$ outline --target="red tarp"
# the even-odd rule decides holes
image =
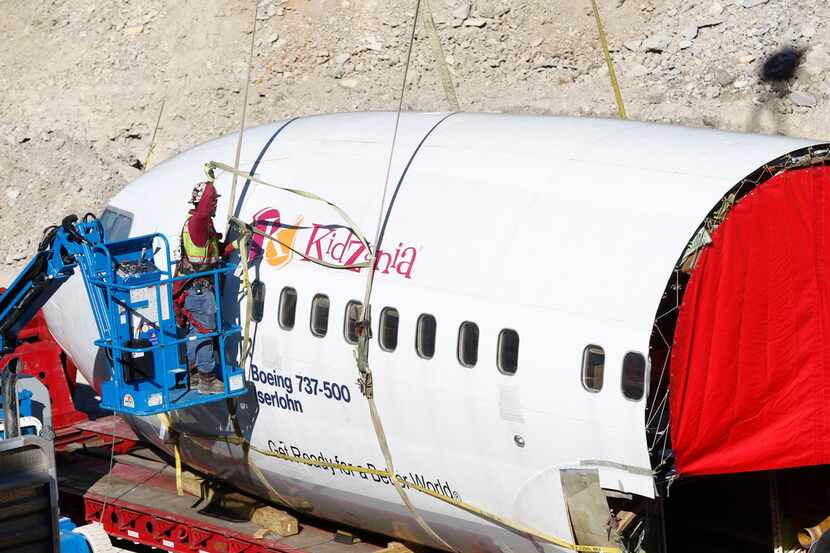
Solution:
[[[830,167],[794,170],[775,177],[741,200],[713,235],[713,244],[703,251],[686,290],[677,325],[671,359],[670,402],[671,433],[678,473],[692,475],[744,472],[830,463],[830,308],[828,304],[828,281],[830,274]]]

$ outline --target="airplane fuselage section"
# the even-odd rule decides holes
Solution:
[[[222,405],[177,412],[173,418],[187,463],[262,496],[343,523],[436,546],[401,503],[389,476],[354,469],[386,469],[366,401],[356,382],[354,312],[363,299],[368,269],[326,269],[308,259],[348,266],[372,261],[357,231],[371,241],[381,213],[382,240],[376,249],[369,362],[373,370],[375,398],[400,480],[426,522],[456,550],[535,552],[566,549],[506,528],[440,498],[463,501],[573,543],[589,535],[571,524],[570,475],[575,471],[596,479],[596,488],[633,498],[655,497],[644,427],[649,371],[624,390],[625,359],[640,359],[646,367],[655,310],[676,260],[705,214],[736,181],[768,160],[802,142],[612,121],[460,114],[404,114],[384,202],[381,206],[394,114],[375,113],[310,117],[247,130],[240,166],[275,184],[312,191],[343,208],[361,229],[350,228],[328,205],[242,180],[235,213],[275,239],[255,238],[259,254],[250,274],[266,288],[262,320],[252,326],[253,354],[246,372],[248,391],[232,414]],[[205,162],[231,160],[236,137],[228,136],[192,149],[144,174],[112,200],[111,207],[130,217],[130,235],[159,231],[177,244],[191,190]],[[48,309],[50,327],[90,381],[96,380],[91,319],[69,320],[80,296],[64,290]],[[240,320],[246,313],[239,271],[225,282],[223,312],[228,320]],[[143,436],[163,448],[155,417],[133,421]],[[231,175],[218,174],[220,220],[228,208]],[[680,144],[711,160],[708,168],[676,153]],[[612,134],[624,139],[599,159],[596,149]],[[586,379],[586,367],[600,358],[601,379]],[[663,201],[671,183],[676,201]],[[440,497],[420,493],[414,484]]]

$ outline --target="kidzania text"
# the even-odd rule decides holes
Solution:
[[[338,226],[319,225],[315,223],[305,250],[304,256],[319,260],[348,266],[369,261],[370,254],[351,229]],[[416,248],[411,246],[405,247],[403,243],[399,243],[393,251],[379,250],[375,263],[375,270],[381,274],[397,273],[407,279],[411,278],[417,254]],[[360,272],[360,268],[356,268],[352,271]]]

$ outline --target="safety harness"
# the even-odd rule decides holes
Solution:
[[[209,270],[216,267],[221,261],[219,240],[217,234],[212,228],[207,241],[204,246],[198,246],[192,239],[189,230],[190,215],[185,222],[180,235],[181,245],[181,257],[177,267],[177,275],[187,275]],[[207,288],[213,290],[213,282],[208,279],[201,279],[197,278],[178,281],[174,284],[174,308],[178,326],[184,327],[187,322],[200,333],[204,334],[212,331],[198,322],[184,305],[188,292],[197,281],[203,280]]]

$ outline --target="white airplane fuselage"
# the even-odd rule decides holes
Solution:
[[[384,227],[372,297],[372,332],[369,360],[374,376],[375,397],[398,473],[404,479],[574,543],[578,540],[563,487],[563,469],[596,470],[601,488],[623,497],[651,499],[656,494],[645,431],[648,373],[642,376],[641,394],[622,393],[623,361],[627,354],[647,360],[655,314],[672,269],[704,217],[740,179],[772,159],[812,143],[806,141],[607,120],[468,114],[403,114],[384,205],[381,201],[395,114],[365,113],[301,118],[246,130],[240,167],[271,183],[312,191],[345,209],[371,241],[380,212]],[[438,547],[417,524],[387,479],[338,469],[293,463],[210,438],[241,433],[258,448],[315,460],[385,469],[366,401],[358,388],[354,349],[345,336],[347,303],[363,299],[368,271],[325,269],[272,242],[251,272],[266,288],[264,317],[252,326],[253,352],[246,374],[250,393],[238,402],[239,430],[230,422],[225,402],[174,413],[186,464],[274,501],[280,496],[322,518]],[[122,236],[161,232],[177,245],[192,189],[208,160],[232,164],[236,135],[200,145],[146,172],[111,200],[106,224]],[[344,265],[367,260],[367,253],[339,215],[321,203],[240,179],[237,196],[238,217],[247,221],[271,207],[279,212],[279,238],[306,256]],[[435,531],[457,551],[565,551],[410,489],[414,506]],[[96,362],[95,329],[77,276],[45,308],[50,329],[90,382],[101,383],[103,366]],[[604,376],[600,391],[589,390],[582,381],[583,355],[589,345],[604,351]],[[223,314],[230,321],[239,318],[238,281],[230,278],[225,287]],[[215,225],[222,230],[230,196],[231,174],[218,174],[220,202]],[[156,416],[132,421],[143,437],[162,448]],[[287,288],[297,292],[293,327],[280,320],[280,299]],[[422,316],[435,317],[434,354],[428,359],[418,333],[431,333]],[[400,316],[395,336],[380,329],[386,307]],[[311,313],[317,295],[328,298],[327,329],[321,337],[323,309]],[[499,357],[518,335],[518,362]],[[472,325],[477,328],[477,347],[472,347]]]

